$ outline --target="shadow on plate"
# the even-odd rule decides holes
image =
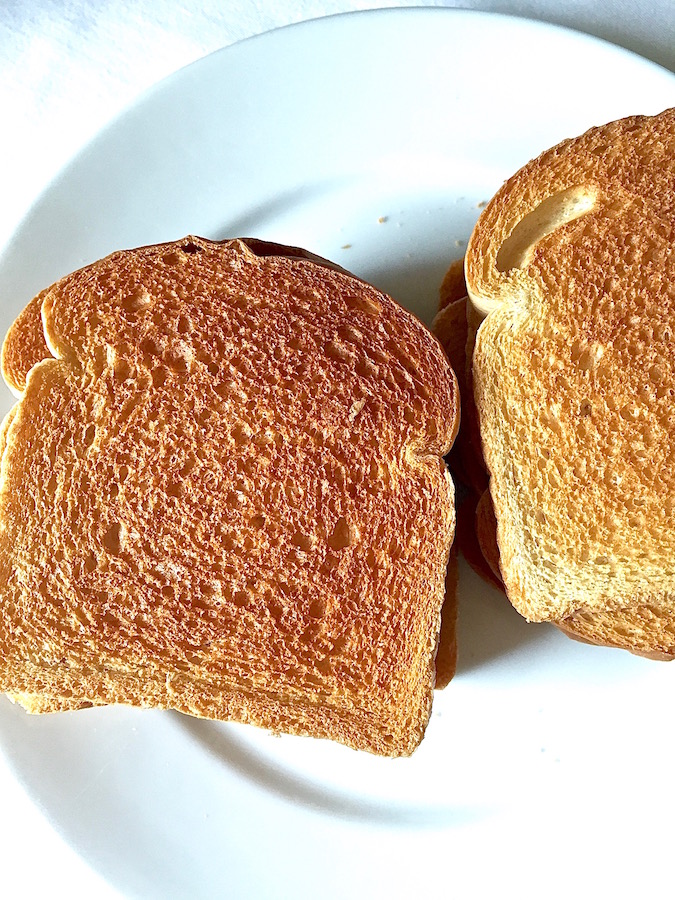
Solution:
[[[265,791],[275,794],[283,800],[335,818],[394,828],[432,829],[462,827],[488,817],[493,811],[487,807],[473,806],[435,806],[393,803],[343,794],[338,790],[314,783],[283,770],[275,760],[256,751],[249,742],[240,739],[228,725],[190,718],[175,713],[175,720],[179,727],[230,769],[236,771]]]
[[[351,183],[348,177],[336,177],[312,184],[305,184],[279,192],[272,197],[249,209],[250,210],[217,229],[214,234],[203,235],[214,240],[222,241],[240,237],[264,239],[288,244],[292,243],[279,234],[279,229],[272,227],[275,235],[270,235],[271,223],[306,204],[319,201],[323,196],[338,192]],[[317,254],[316,248],[309,246],[302,248]]]
[[[550,629],[538,624],[528,623],[511,605],[505,595],[487,583],[469,567],[465,560],[460,559],[458,634],[458,654],[457,675],[463,675],[486,666],[500,657],[513,654],[528,645],[528,652],[537,644],[550,639]]]
[[[457,256],[449,250],[447,256],[440,256],[431,248],[422,248],[415,257],[401,259],[395,265],[384,268],[378,268],[375,261],[366,268],[362,266],[357,274],[396,300],[399,304],[414,312],[429,328],[438,310],[438,294],[440,285],[451,261]]]

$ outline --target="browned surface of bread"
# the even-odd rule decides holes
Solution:
[[[432,326],[434,332],[443,346],[454,370],[456,372],[460,389],[464,381],[466,364],[467,320],[466,310],[467,298],[466,295],[446,305],[435,316]]]
[[[439,312],[448,306],[465,299],[467,295],[467,289],[464,274],[464,257],[453,261],[449,266],[444,277],[439,290],[439,303],[438,308]]]
[[[456,635],[457,619],[458,577],[458,562],[456,545],[453,543],[446,572],[445,589],[445,597],[441,613],[441,626],[435,664],[436,675],[435,682],[435,688],[439,690],[446,687],[455,675],[457,663],[457,639]]]
[[[390,755],[409,754],[422,738],[430,710],[441,604],[454,523],[453,487],[441,459],[453,442],[459,417],[455,377],[436,341],[415,318],[364,282],[302,258],[258,257],[241,241],[219,244],[192,237],[176,244],[117,253],[56,283],[43,297],[42,321],[51,356],[30,368],[24,395],[7,422],[0,491],[2,595],[0,687],[32,710],[111,702],[178,709],[196,715],[251,722],[276,730],[334,738],[352,746]]]
[[[675,302],[675,190],[675,112],[670,110],[655,118],[635,117],[594,129],[541,155],[507,182],[482,214],[468,247],[466,269],[473,306],[486,318],[478,330],[473,366],[480,427],[498,525],[500,566],[510,601],[529,619],[554,621],[581,638],[663,658],[675,654],[675,473],[673,469],[675,426],[671,411],[675,383],[672,324]]]
[[[482,555],[489,568],[495,583],[504,591],[500,567],[500,557],[497,539],[497,523],[489,491],[484,491],[476,503],[474,523],[476,536]]]
[[[481,451],[480,438],[475,411],[472,386],[471,354],[467,349],[473,346],[477,324],[467,297],[467,290],[464,274],[464,258],[451,262],[439,290],[439,309],[432,324],[432,329],[443,346],[457,375],[461,398],[463,426],[460,430],[449,459],[449,464],[452,471],[464,484],[469,485],[479,494],[487,487],[487,477]]]
[[[45,340],[41,312],[43,298],[48,293],[46,289],[33,298],[11,326],[2,345],[2,375],[16,396],[22,395],[30,369],[39,362],[52,356]],[[461,307],[456,305],[452,316],[446,318],[438,337],[445,349],[455,373],[454,359],[460,364],[462,373],[466,366],[466,286],[463,278],[463,258],[450,265],[452,276],[444,279],[445,303],[461,300]],[[457,657],[456,634],[457,606],[457,554],[451,555],[446,582],[446,593],[441,615],[441,628],[436,661],[436,689],[442,689],[448,685],[455,673]],[[304,259],[354,278],[352,274],[328,260],[304,249],[252,238],[242,238],[241,241],[259,257],[273,256]],[[34,697],[29,702],[25,694],[21,704],[33,711],[50,711],[50,701],[43,698],[39,701]],[[0,458],[4,450],[4,435],[12,419],[8,416],[4,421],[0,438]],[[53,711],[68,707],[61,702],[51,702]],[[454,350],[454,357],[447,346],[446,341]],[[76,702],[72,708],[80,708],[80,704]]]
[[[15,396],[22,397],[29,371],[37,363],[52,356],[45,339],[42,317],[42,303],[49,289],[45,289],[33,298],[11,325],[4,339],[0,356],[2,375],[6,383]],[[334,263],[304,249],[252,238],[241,238],[241,242],[247,246],[258,257],[274,256],[292,259],[303,259],[353,278],[357,278]]]
[[[475,405],[472,400],[470,361],[480,318],[460,295],[466,284],[458,279],[458,266],[456,261],[451,265],[440,289],[439,313],[434,322],[434,331],[446,350],[456,372],[465,373],[464,378],[458,378],[462,397],[462,425],[449,459],[450,470],[469,488],[457,505],[456,545],[471,567],[490,584],[505,593],[499,565],[499,549],[497,541],[497,524],[481,453],[476,451],[476,442],[480,439]],[[653,635],[659,615],[651,608],[641,607],[636,610],[632,608],[614,613],[582,612],[553,623],[570,638],[586,643],[628,649],[634,654],[653,659],[666,661],[674,658],[672,651],[652,651]],[[467,314],[472,317],[472,328],[468,327]],[[464,345],[456,338],[464,334]]]

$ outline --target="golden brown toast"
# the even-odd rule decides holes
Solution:
[[[675,358],[673,351],[675,200],[675,112],[670,110],[656,117],[635,117],[596,128],[543,154],[507,181],[482,214],[467,248],[466,276],[473,309],[482,316],[473,353],[474,395],[497,521],[499,565],[510,601],[530,620],[551,620],[582,638],[663,658],[675,654],[675,473],[672,466],[675,430],[671,414]]]
[[[456,546],[473,569],[494,587],[506,594],[500,570],[497,536],[497,523],[489,490],[481,486],[488,482],[481,455],[475,448],[475,436],[479,434],[475,408],[467,382],[471,381],[470,365],[466,367],[467,360],[471,360],[476,328],[470,334],[467,326],[455,323],[456,330],[447,327],[448,319],[442,312],[448,308],[455,318],[467,313],[468,298],[449,295],[448,284],[460,295],[462,286],[457,277],[457,265],[453,262],[440,290],[439,313],[434,322],[434,329],[449,356],[456,371],[467,372],[464,382],[459,380],[462,397],[462,425],[448,460],[450,468],[467,490],[457,505]],[[652,649],[654,642],[653,632],[667,630],[668,623],[659,619],[655,611],[648,607],[630,608],[616,612],[581,612],[552,623],[569,637],[584,643],[627,649],[636,655],[667,662],[675,657],[670,643],[661,639],[661,650]],[[463,331],[468,337],[462,353],[455,336]],[[474,460],[473,464],[466,465],[466,459]]]
[[[181,242],[114,254],[57,282],[42,298],[41,319],[50,357],[11,365],[16,388],[25,377],[25,391],[6,423],[0,482],[1,549],[0,688],[34,711],[111,702],[176,709],[195,715],[251,722],[275,730],[330,738],[388,756],[410,753],[421,740],[430,712],[444,583],[454,528],[454,491],[441,457],[450,449],[459,423],[456,381],[444,353],[423,325],[382,293],[353,277],[297,255],[259,256],[245,243],[188,238]]]
[[[33,298],[17,317],[8,330],[1,348],[0,361],[2,376],[15,397],[21,397],[25,388],[27,376],[33,365],[52,356],[46,342],[42,319],[42,306],[44,298],[49,289],[45,289]],[[330,261],[304,249],[252,238],[239,239],[258,257],[274,256],[303,259],[355,278],[352,274]]]
[[[37,363],[52,356],[45,340],[41,315],[42,301],[48,290],[44,290],[35,297],[19,315],[8,331],[2,346],[2,375],[15,396],[20,397],[25,387],[28,372]],[[442,689],[450,683],[455,673],[457,657],[456,634],[457,606],[457,558],[454,552],[450,559],[446,581],[446,593],[441,616],[441,629],[437,654],[435,688]],[[328,260],[304,249],[252,238],[242,238],[241,241],[259,257],[274,256],[304,259],[355,278],[352,274]],[[447,320],[440,343],[452,342],[461,365],[465,366],[466,331],[465,314],[464,309],[455,324],[457,332],[454,336]],[[462,294],[462,302],[466,301],[466,287],[463,279],[463,259],[450,266],[451,274],[445,280],[447,302],[451,284]],[[30,711],[50,711],[47,698],[32,698]],[[53,702],[53,710],[65,708],[63,698]],[[0,434],[0,458],[4,446]],[[27,694],[21,704],[28,708]],[[9,417],[4,421],[7,428],[10,421]],[[80,708],[79,702],[74,704],[74,708]],[[449,354],[452,366],[453,357]]]
[[[553,623],[570,637],[587,643],[628,649],[635,654],[653,659],[668,661],[674,658],[668,639],[661,639],[659,646],[667,649],[654,650],[655,636],[659,631],[668,630],[668,622],[658,620],[655,610],[648,607],[632,606],[627,609],[612,610],[607,612],[580,612]],[[489,491],[485,491],[477,504],[475,514],[475,531],[483,556],[489,567],[498,587],[504,590],[499,564],[499,549],[497,543],[497,523]],[[459,539],[460,522],[458,518],[457,530]]]

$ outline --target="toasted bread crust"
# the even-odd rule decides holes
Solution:
[[[453,442],[459,420],[456,381],[445,356],[421,323],[379,292],[352,277],[301,257],[257,256],[242,242],[215,243],[190,237],[182,242],[115,254],[58,282],[42,298],[42,320],[50,358],[29,367],[25,391],[7,431],[0,505],[2,593],[0,687],[32,709],[115,702],[179,709],[195,715],[249,721],[276,730],[327,737],[374,752],[395,755],[410,753],[422,738],[430,710],[441,603],[454,525],[453,488],[440,459]]]
[[[10,327],[3,342],[0,357],[0,366],[4,380],[14,395],[19,399],[25,389],[27,376],[33,366],[52,355],[46,343],[42,318],[42,304],[49,289],[45,289],[35,296],[22,311]],[[241,241],[258,257],[279,257],[291,259],[303,259],[321,266],[354,278],[356,277],[336,264],[304,249],[252,238],[242,238]]]
[[[15,396],[20,397],[25,389],[27,374],[33,366],[50,355],[45,342],[41,316],[42,302],[47,291],[45,290],[34,297],[12,324],[3,342],[0,365],[5,382]]]
[[[467,290],[464,272],[464,257],[453,261],[448,268],[439,289],[439,298],[438,311],[440,312],[447,307],[465,299],[467,295]]]
[[[498,525],[500,564],[509,598],[528,619],[555,621],[585,638],[647,653],[671,655],[675,596],[674,553],[675,474],[672,467],[675,431],[669,411],[675,364],[670,324],[675,311],[673,246],[675,234],[675,112],[670,110],[655,118],[635,117],[592,130],[545,153],[510,179],[486,208],[469,243],[466,265],[467,282],[475,307],[489,314],[479,329],[473,359],[476,403]]]

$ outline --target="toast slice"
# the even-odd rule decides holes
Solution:
[[[0,361],[3,377],[15,396],[21,397],[30,369],[39,362],[52,357],[45,339],[42,321],[42,302],[47,291],[44,290],[31,300],[9,329],[1,348]],[[436,659],[435,690],[446,688],[455,674],[457,659],[456,635],[458,570],[456,549],[450,557],[446,579],[446,594],[441,613],[441,628]],[[354,278],[358,277],[334,263],[304,249],[253,238],[241,238],[242,242],[259,257],[272,256],[304,259]],[[452,323],[446,319],[441,344],[448,350],[444,343],[450,342],[463,369],[465,365],[466,337],[465,312],[463,306],[461,316],[456,317],[454,330],[450,327]],[[461,284],[462,302],[467,301],[462,259],[451,267],[451,278],[446,276],[446,303],[450,300],[450,291],[456,292]],[[31,711],[49,711],[47,698],[31,698],[23,694],[22,705]],[[53,705],[53,710],[66,708],[63,698]],[[0,458],[2,454],[2,435],[0,435]],[[75,702],[72,708],[81,708],[81,703]],[[449,357],[454,369],[452,352]]]
[[[497,524],[500,569],[509,599],[527,619],[553,621],[583,638],[665,658],[675,653],[674,489],[673,452],[675,426],[669,412],[673,390],[672,320],[675,304],[675,263],[672,251],[675,235],[675,111],[669,110],[656,117],[634,117],[594,129],[543,154],[507,181],[484,211],[469,242],[465,268],[472,309],[485,320],[478,327],[472,361],[475,401]]]
[[[454,528],[454,488],[441,458],[452,445],[458,424],[457,381],[438,343],[415,317],[362,281],[300,254],[258,255],[247,242],[191,239],[115,254],[61,280],[41,296],[40,316],[49,359],[12,329],[2,364],[23,396],[6,419],[0,478],[0,591],[0,688],[33,711],[112,703],[176,709],[193,715],[250,722],[278,731],[329,738],[387,756],[411,753],[421,739],[430,713],[444,584]]]
[[[463,555],[469,564],[483,579],[502,592],[506,593],[501,574],[496,520],[480,446],[476,409],[473,402],[471,362],[477,326],[469,327],[467,312],[480,321],[469,304],[464,279],[457,276],[460,260],[452,263],[439,291],[439,311],[434,321],[434,330],[449,356],[455,371],[464,373],[464,379],[458,378],[462,400],[462,424],[448,461],[451,472],[457,477],[461,488],[456,504],[456,535],[455,546]],[[635,655],[667,662],[675,658],[672,648],[661,642],[662,650],[652,650],[654,626],[662,630],[667,623],[658,624],[653,610],[643,607],[625,609],[620,613],[582,612],[552,623],[570,638],[589,644],[628,649]],[[467,340],[463,348],[457,338],[462,333]],[[645,626],[647,619],[654,624]]]

